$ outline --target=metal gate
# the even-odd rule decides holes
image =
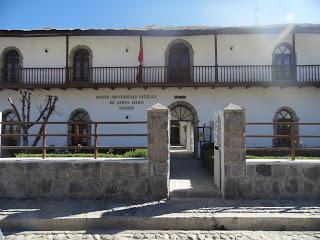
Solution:
[[[211,143],[212,141],[212,127],[210,126],[206,126],[205,124],[202,126],[198,126],[198,142],[200,143],[200,147],[201,146],[206,143]]]

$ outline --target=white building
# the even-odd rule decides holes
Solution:
[[[35,120],[39,114],[35,107],[40,104],[46,94],[58,96],[57,109],[58,114],[52,114],[50,121],[86,120],[97,121],[145,121],[148,107],[158,102],[169,107],[172,113],[171,143],[175,145],[185,145],[191,152],[197,147],[198,135],[197,126],[212,126],[215,113],[231,102],[246,108],[246,121],[257,122],[288,121],[311,122],[320,122],[320,92],[318,88],[320,84],[320,25],[277,25],[260,27],[204,28],[174,28],[83,30],[0,30],[0,62],[1,74],[0,109],[3,121],[16,119],[6,98],[10,97],[19,106],[19,89],[26,89],[32,91],[32,103],[31,120]],[[100,145],[109,146],[146,146],[146,137],[123,138],[119,137],[100,137]],[[108,133],[145,133],[145,125],[99,126],[99,132]],[[64,146],[72,144],[93,145],[93,139],[63,137],[48,137],[46,145]],[[74,131],[78,133],[93,132],[92,128],[78,126],[73,130],[66,125],[49,125],[47,132],[66,133]],[[269,139],[250,139],[247,145],[254,146],[287,145],[287,140]],[[288,128],[282,129],[271,126],[258,129],[248,126],[248,133],[285,134]],[[300,136],[320,132],[320,126],[302,126],[298,128]],[[299,138],[301,146],[320,146],[320,138]],[[139,67],[138,56],[141,45],[143,49],[143,65]],[[2,133],[11,131],[3,124]],[[18,144],[16,141],[8,144]]]

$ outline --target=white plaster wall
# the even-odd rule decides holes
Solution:
[[[172,40],[179,39],[183,39],[191,44],[194,52],[194,66],[211,66],[215,65],[214,56],[215,56],[214,41],[214,35],[201,35],[197,36],[173,37],[143,37],[144,57],[144,66],[165,66],[165,54],[167,47]]]
[[[73,36],[69,38],[69,50],[78,45],[85,45],[92,49],[93,55],[93,66],[97,67],[118,66],[138,66],[138,56],[140,44],[139,36],[126,37],[118,36]],[[126,47],[129,50],[126,53]]]
[[[180,144],[184,146],[186,145],[186,139],[187,131],[186,133],[185,128],[187,128],[187,122],[180,122],[179,134],[180,136]]]
[[[112,90],[110,89],[103,89],[95,90],[91,89],[83,90],[70,89],[65,91],[61,90],[41,91],[34,91],[33,104],[39,104],[43,96],[48,93],[56,95],[60,98],[57,107],[59,114],[53,115],[50,121],[64,121],[68,120],[71,112],[78,108],[84,108],[89,112],[90,116],[93,121],[146,121],[147,108],[158,102],[167,106],[176,101],[173,96],[180,95],[186,95],[186,101],[190,103],[195,107],[200,121],[199,125],[208,124],[212,120],[214,112],[220,110],[225,106],[231,102],[240,105],[246,109],[246,121],[255,121],[272,122],[275,113],[281,106],[289,106],[295,110],[301,122],[320,122],[320,111],[318,104],[320,101],[320,90],[312,87],[302,88],[290,87],[281,89],[274,87],[268,89],[258,88],[235,88],[231,89],[225,88],[218,88],[214,89],[206,88],[199,88],[196,90],[193,88],[168,88],[159,90],[158,88],[138,89],[133,89],[129,90],[124,88]],[[97,100],[96,95],[144,95],[147,94],[155,95],[158,97],[154,99],[145,100],[144,104],[134,106],[134,110],[120,110],[118,105],[110,105],[107,100]],[[132,138],[109,138],[101,139],[101,144],[109,144],[119,146],[138,146],[146,144],[146,137]],[[100,127],[101,132],[118,133],[146,133],[146,126],[142,125],[118,126]],[[16,103],[19,96],[16,91],[8,90],[3,90],[0,94],[0,110],[1,112],[9,108],[9,104],[6,99],[10,96]],[[247,133],[267,133],[272,134],[272,126],[268,127],[247,127]],[[320,127],[300,127],[300,134],[320,134]],[[254,146],[271,145],[272,140],[260,139],[248,141],[249,146]],[[65,137],[58,139],[52,137],[48,139],[48,144],[63,145],[67,142]],[[303,144],[311,146],[320,146],[320,139],[303,139]],[[67,126],[52,126],[47,130],[63,133],[67,132]],[[36,116],[36,109],[31,116],[33,120]]]
[[[320,49],[319,45],[320,41],[320,34],[296,34],[296,44],[297,62],[298,66],[300,64],[320,64]]]
[[[66,54],[65,45],[65,37],[19,37],[0,37],[0,54],[5,48],[13,46],[19,49],[23,56],[23,67],[65,67]],[[44,53],[46,48],[48,49],[48,53]]]
[[[274,49],[276,45],[282,42],[287,42],[291,44],[291,33],[287,32],[284,32],[280,34],[241,34],[218,35],[217,42],[218,40],[218,64],[221,65],[272,65],[272,56]]]
[[[218,65],[272,64],[272,54],[275,46],[281,42],[285,42],[292,43],[291,34],[287,30],[279,34],[232,34],[218,35]],[[86,45],[92,49],[93,53],[93,66],[138,66],[137,58],[139,49],[139,36],[70,36],[69,41],[69,52],[74,47],[78,45]],[[7,47],[15,46],[23,53],[23,63],[24,67],[65,67],[65,47],[66,41],[64,36],[60,37],[0,37],[0,53]],[[167,47],[170,42],[176,39],[183,39],[187,41],[191,44],[194,51],[194,65],[210,66],[215,65],[214,56],[215,56],[214,41],[214,35],[200,35],[196,36],[168,37],[159,37],[143,36],[144,56],[144,66],[164,66],[165,62],[165,52]],[[320,38],[320,34],[296,34],[296,42],[297,64],[319,64],[320,52],[318,45]],[[44,51],[47,47],[48,53]]]

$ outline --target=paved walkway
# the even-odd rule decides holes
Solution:
[[[173,197],[221,197],[220,191],[215,187],[212,176],[207,172],[199,161],[192,157],[189,153],[184,150],[170,150],[171,155],[170,188],[170,196]]]
[[[4,240],[65,240],[69,239],[80,240],[84,239],[91,240],[109,240],[113,239],[115,240],[146,239],[150,240],[157,239],[186,240],[186,239],[193,240],[218,240],[222,239],[227,240],[311,240],[320,239],[320,232],[280,232],[250,231],[126,231],[122,232],[98,232],[94,233],[78,232],[33,232],[9,233]]]
[[[205,230],[224,230],[288,230],[292,231],[299,230],[320,230],[320,208],[319,201],[283,200],[245,200],[197,199],[188,198],[175,200],[135,203],[121,203],[113,201],[98,201],[70,200],[66,201],[4,200],[0,200],[0,228],[7,231],[15,229],[26,230],[87,230],[128,229],[145,230],[157,229],[162,230],[166,229]]]

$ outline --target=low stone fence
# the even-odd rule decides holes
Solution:
[[[120,198],[130,198],[134,199],[144,197],[149,194],[149,161],[142,159],[109,159],[103,160],[81,159],[71,160],[55,159],[48,159],[44,160],[40,159],[21,159],[17,160],[11,159],[9,160],[2,160],[0,163],[0,196],[3,198],[33,198],[52,199],[75,198],[104,199],[112,197]]]
[[[245,109],[233,104],[230,104],[220,113],[223,120],[221,124],[221,133],[223,136],[220,141],[221,151],[221,156],[222,193],[225,198],[307,198],[320,198],[320,161],[314,160],[257,160],[246,160],[245,147]]]
[[[241,195],[252,198],[320,198],[320,161],[302,160],[297,160],[293,161],[289,160],[284,160],[280,161],[274,160],[263,161],[259,160],[247,160],[246,169],[246,174],[241,191]]]
[[[148,110],[148,159],[72,159],[0,159],[0,198],[30,198],[53,199],[75,198],[94,199],[121,198],[136,199],[147,198],[160,199],[168,197],[169,191],[169,163],[170,159],[169,148],[169,109],[159,104],[156,104]]]

